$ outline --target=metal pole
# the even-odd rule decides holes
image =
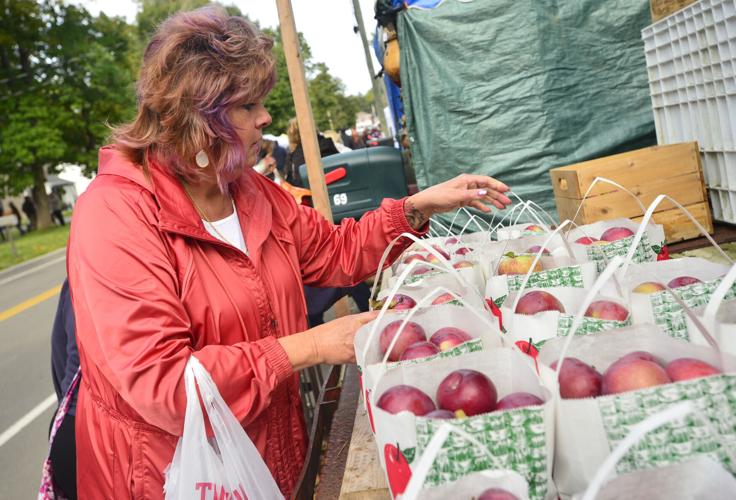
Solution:
[[[383,90],[383,85],[379,83],[375,77],[375,73],[363,21],[362,14],[358,0],[352,0],[355,15],[357,24],[363,44],[367,65],[370,75],[373,90],[374,102],[383,133],[387,138],[389,135],[389,130],[387,126],[384,114],[384,110],[386,106],[385,96]]]

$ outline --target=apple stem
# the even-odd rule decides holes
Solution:
[[[528,343],[526,354],[530,354],[532,345],[532,337],[530,337]]]

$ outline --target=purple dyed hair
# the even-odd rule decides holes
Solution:
[[[188,181],[195,181],[200,175],[193,158],[201,149],[206,152],[217,173],[221,190],[225,191],[229,183],[236,179],[245,165],[246,150],[228,116],[228,111],[234,107],[263,100],[276,82],[275,64],[272,52],[273,41],[264,35],[252,24],[241,17],[229,16],[222,8],[210,6],[190,12],[176,13],[160,25],[146,48],[137,88],[138,110],[135,120],[113,129],[112,138],[119,150],[147,171],[150,158]]]

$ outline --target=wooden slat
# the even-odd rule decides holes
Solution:
[[[655,222],[664,226],[667,243],[675,242],[702,236],[701,232],[697,229],[689,218],[677,208],[654,213],[653,218]],[[686,207],[696,219],[700,223],[704,226],[708,233],[713,233],[713,224],[708,203],[700,203]],[[634,221],[640,221],[642,217],[635,217]]]
[[[695,2],[697,0],[650,0],[650,6],[652,21],[655,22]]]
[[[701,177],[698,171],[684,175],[676,176],[658,181],[649,185],[639,185],[631,190],[647,208],[659,194],[666,194],[686,206],[708,201],[701,186]],[[642,208],[629,194],[619,190],[608,194],[591,196],[586,199],[578,220],[589,221],[604,220],[617,217],[635,217],[643,214]],[[560,217],[571,218],[581,203],[579,199],[556,198]],[[663,202],[666,207],[669,203]]]
[[[345,470],[340,496],[340,500],[390,500],[390,495],[384,473],[380,466],[375,440],[370,430],[367,414],[361,396],[356,414]]]
[[[642,186],[649,186],[667,179],[677,176],[700,172],[700,159],[699,150],[696,142],[651,147],[588,161],[550,170],[555,197],[576,198],[581,199],[596,177],[605,177],[621,184],[630,189],[636,189]],[[597,195],[614,192],[618,189],[608,184],[598,183],[590,194]]]

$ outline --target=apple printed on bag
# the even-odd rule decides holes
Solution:
[[[522,340],[516,341],[515,344],[523,353],[529,356],[534,360],[536,372],[539,374],[538,355],[539,357],[539,347],[532,342],[531,336],[528,341]]]
[[[502,313],[498,305],[490,298],[486,298],[486,303],[490,308],[493,315],[498,318],[499,327],[502,333],[507,333],[503,325]],[[501,303],[505,299],[506,295],[501,298]]]
[[[670,260],[670,256],[668,248],[665,244],[660,248],[655,245],[653,248],[655,251],[656,255],[657,253],[656,261]]]
[[[384,455],[390,490],[394,498],[403,493],[407,486],[412,474],[409,464],[397,443],[396,445],[388,444],[384,445]]]

